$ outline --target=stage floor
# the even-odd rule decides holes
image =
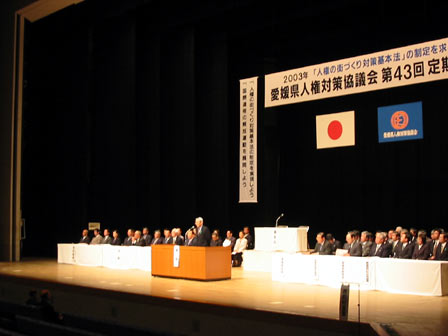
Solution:
[[[232,280],[205,282],[187,280],[152,277],[149,272],[134,270],[116,270],[100,267],[93,267],[59,264],[54,260],[44,260],[40,259],[11,263],[0,263],[0,275],[10,276],[91,288],[178,300],[206,303],[257,310],[333,319],[339,319],[339,298],[340,290],[323,286],[272,282],[270,273],[246,271],[240,268],[232,268]],[[360,321],[374,325],[376,330],[382,326],[391,336],[395,333],[401,335],[446,335],[448,328],[448,297],[435,297],[394,294],[376,291],[364,291],[358,292],[357,287],[351,286],[349,309],[349,320],[358,322],[358,293],[360,299]]]

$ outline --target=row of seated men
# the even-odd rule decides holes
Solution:
[[[431,237],[427,239],[427,234],[425,230],[418,231],[412,228],[409,230],[398,227],[394,230],[389,230],[389,232],[376,232],[375,236],[371,233],[367,231],[360,233],[356,230],[348,232],[346,236],[346,242],[342,248],[347,251],[342,255],[349,256],[358,256],[362,257],[371,256],[386,258],[414,259],[421,260],[443,260],[448,261],[448,233],[439,227],[431,231]],[[326,255],[337,254],[337,250],[341,248],[340,242],[335,240],[332,234],[325,234],[321,232],[316,235],[316,248],[311,252]]]
[[[88,229],[83,230],[79,243],[89,244],[93,245],[98,244],[104,244],[130,246],[148,246],[160,244],[169,244],[193,246],[232,246],[232,252],[239,253],[246,249],[253,249],[254,245],[254,241],[250,231],[249,227],[245,227],[239,234],[239,239],[234,238],[232,230],[227,230],[226,237],[223,241],[219,235],[219,230],[214,230],[211,234],[209,229],[203,223],[203,219],[199,216],[195,221],[195,225],[188,229],[185,237],[183,236],[181,228],[165,229],[163,238],[160,230],[154,230],[154,237],[149,233],[149,229],[145,227],[142,231],[130,229],[127,232],[127,237],[122,241],[118,231],[114,230],[111,237],[109,229],[105,229],[102,237],[100,230],[94,229],[94,236],[91,240]]]

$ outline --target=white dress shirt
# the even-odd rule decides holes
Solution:
[[[247,239],[245,238],[241,238],[243,239],[238,238],[235,244],[233,254],[241,252],[242,253],[245,249],[246,251],[247,245]]]

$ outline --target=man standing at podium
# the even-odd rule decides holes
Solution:
[[[209,246],[210,244],[211,236],[210,231],[207,227],[203,225],[203,218],[198,216],[195,220],[195,225],[197,229],[197,245],[200,246]]]

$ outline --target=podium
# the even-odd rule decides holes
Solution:
[[[152,269],[151,271],[153,276],[158,276],[208,281],[209,280],[231,279],[231,248],[219,246],[214,247],[178,246],[174,245],[152,245]],[[178,249],[176,253],[174,249]]]
[[[262,251],[273,251],[298,252],[306,252],[308,249],[307,234],[309,226],[302,226],[298,227],[255,227],[255,250]]]

